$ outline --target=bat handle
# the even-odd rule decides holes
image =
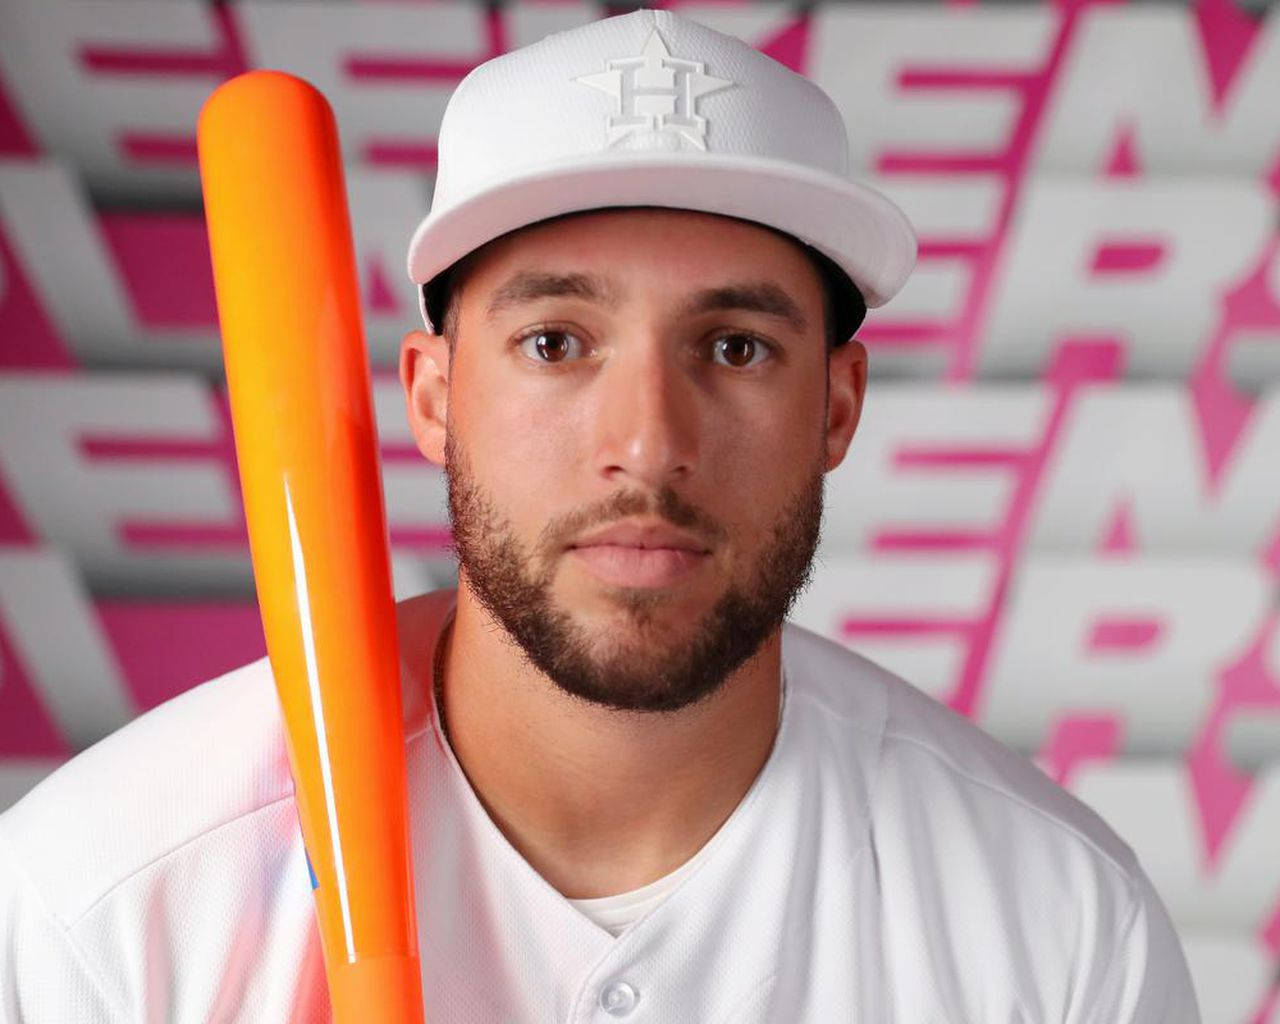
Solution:
[[[376,1007],[378,1024],[422,1024],[420,966],[417,958],[401,955],[359,957],[354,961],[344,961],[333,965],[327,970],[334,1021],[369,1020],[371,1011]]]

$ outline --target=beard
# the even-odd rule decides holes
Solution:
[[[655,616],[671,596],[662,590],[616,587],[611,597],[628,615],[640,640],[630,643],[615,630],[596,638],[553,600],[552,585],[557,563],[569,543],[585,529],[634,515],[657,518],[711,539],[724,539],[726,531],[667,487],[657,497],[630,490],[546,524],[531,551],[518,540],[510,523],[472,474],[467,457],[451,431],[446,435],[445,468],[453,541],[460,571],[478,601],[516,644],[528,661],[565,693],[592,704],[618,710],[655,712],[680,710],[708,697],[776,631],[809,581],[822,519],[824,471],[815,452],[814,469],[768,529],[768,540],[753,560],[744,582],[732,582],[695,627],[691,638],[673,635]]]

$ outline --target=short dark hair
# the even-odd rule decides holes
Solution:
[[[825,254],[782,231],[753,221],[746,221],[756,226],[765,227],[786,240],[800,247],[821,279],[823,288],[824,330],[828,352],[850,340],[864,321],[867,311],[865,300],[860,290],[843,270]],[[490,242],[460,259],[422,286],[423,306],[434,329],[448,339],[451,350],[456,337],[458,309],[457,295],[476,258]],[[561,214],[535,223],[542,224],[598,210],[585,210]]]

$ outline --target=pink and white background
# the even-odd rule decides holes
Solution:
[[[744,38],[823,85],[851,122],[854,166],[906,208],[922,239],[920,268],[899,298],[867,321],[873,380],[862,424],[846,464],[832,474],[820,570],[794,618],[873,656],[1026,754],[1107,818],[1138,854],[1177,920],[1208,1024],[1280,1021],[1280,384],[1280,10],[1209,0],[1186,5],[1063,0],[1054,4],[680,4],[686,14]],[[197,2],[193,0],[5,0],[0,6],[0,808],[63,760],[159,701],[263,653],[233,456],[195,161],[194,127],[200,104],[223,78],[252,67],[279,67],[307,77],[330,97],[342,132],[372,360],[397,592],[403,596],[452,581],[442,478],[412,447],[393,368],[399,339],[418,314],[403,268],[408,234],[429,203],[438,123],[449,92],[469,68],[495,54],[616,9],[578,2]]]

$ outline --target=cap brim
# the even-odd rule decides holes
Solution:
[[[677,158],[668,153],[640,154],[628,152],[541,166],[490,187],[479,186],[468,198],[427,215],[417,228],[409,245],[408,270],[411,280],[422,285],[478,247],[510,231],[563,213],[619,206],[659,206],[726,215],[768,225],[812,245],[839,265],[861,290],[868,306],[882,306],[901,288],[915,264],[917,245],[912,227],[897,206],[877,191],[826,173],[770,159],[714,156]]]

